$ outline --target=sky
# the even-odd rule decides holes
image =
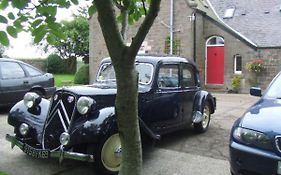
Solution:
[[[5,55],[6,55],[11,58],[45,58],[51,53],[44,53],[41,49],[37,47],[32,44],[32,38],[31,33],[28,33],[23,32],[19,33],[17,38],[15,38],[9,37],[10,41],[10,45],[9,48],[5,48],[4,56]],[[73,13],[77,12],[78,7],[72,7],[69,9],[58,9],[57,14],[57,19],[58,21],[65,20],[72,20],[73,18]],[[3,13],[1,14],[9,13],[7,12],[11,10],[7,8],[6,12],[4,11],[0,12],[0,14]],[[85,5],[86,4],[84,0],[79,1],[82,6],[83,6],[83,1]],[[6,27],[0,25],[0,30],[4,30],[2,29]]]

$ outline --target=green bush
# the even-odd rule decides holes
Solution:
[[[89,82],[89,66],[90,65],[86,64],[82,66],[81,66],[77,72],[76,73],[74,79],[74,83],[77,84],[88,84]]]
[[[233,90],[237,92],[239,91],[241,84],[241,76],[239,75],[234,75],[231,80],[231,85]]]
[[[59,73],[62,74],[60,73],[65,73],[66,67],[64,61],[60,56],[55,54],[52,54],[48,56],[46,66],[47,64],[47,70],[49,73],[53,73],[55,74]]]

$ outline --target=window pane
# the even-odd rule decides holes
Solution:
[[[242,57],[239,55],[235,55],[234,60],[234,73],[237,74],[241,74],[242,72]]]
[[[224,44],[224,40],[222,38],[218,37],[213,37],[215,38],[210,39],[207,44],[210,45],[223,45]]]
[[[159,73],[158,82],[158,86],[162,88],[170,88],[179,87],[179,80],[178,76],[179,74],[179,70],[177,65],[164,65],[160,68]]]
[[[22,65],[26,70],[29,74],[31,76],[38,76],[43,74],[40,72],[40,71],[33,68],[29,66],[25,65],[22,64]]]
[[[193,72],[191,67],[187,65],[185,65],[183,69],[183,85],[184,87],[188,87],[195,86],[195,80]]]
[[[25,74],[23,70],[18,63],[8,62],[2,62],[0,66],[1,66],[1,71],[3,80],[4,79],[21,78],[25,77]]]
[[[242,60],[241,56],[236,56],[236,71],[241,71],[242,69]]]

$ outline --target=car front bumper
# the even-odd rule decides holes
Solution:
[[[232,141],[231,140],[229,149],[230,153],[230,165],[231,171],[233,175],[277,175],[281,174],[281,157],[270,151],[267,151],[251,147],[237,143],[237,142]]]
[[[30,156],[38,158],[46,159],[49,158],[58,158],[60,162],[60,163],[65,159],[69,159],[83,161],[90,162],[94,162],[94,157],[93,155],[80,153],[74,152],[64,151],[62,145],[61,147],[58,151],[54,151],[38,149],[31,147],[31,146],[24,143],[16,138],[16,136],[6,134],[6,140],[10,142],[11,142],[11,146],[12,148],[15,146],[19,147],[21,150]]]

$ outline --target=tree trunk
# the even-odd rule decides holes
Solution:
[[[111,0],[95,0],[94,2],[97,8],[98,14],[98,18],[106,44],[110,56],[114,67],[117,81],[117,92],[115,104],[119,131],[122,148],[122,161],[119,175],[141,175],[142,165],[142,151],[138,115],[138,75],[135,69],[135,58],[139,49],[154,21],[159,11],[161,0],[151,0],[148,13],[143,21],[131,43],[130,47],[125,46],[124,40],[116,22],[116,18]]]
[[[138,114],[138,75],[135,69],[134,62],[130,64],[124,64],[123,62],[119,62],[115,68],[116,76],[118,84],[117,85],[116,108],[118,123],[119,132],[122,146],[122,160],[121,169],[118,175],[127,175],[132,174],[137,175],[141,175],[142,165],[142,153],[140,133],[139,129]]]

